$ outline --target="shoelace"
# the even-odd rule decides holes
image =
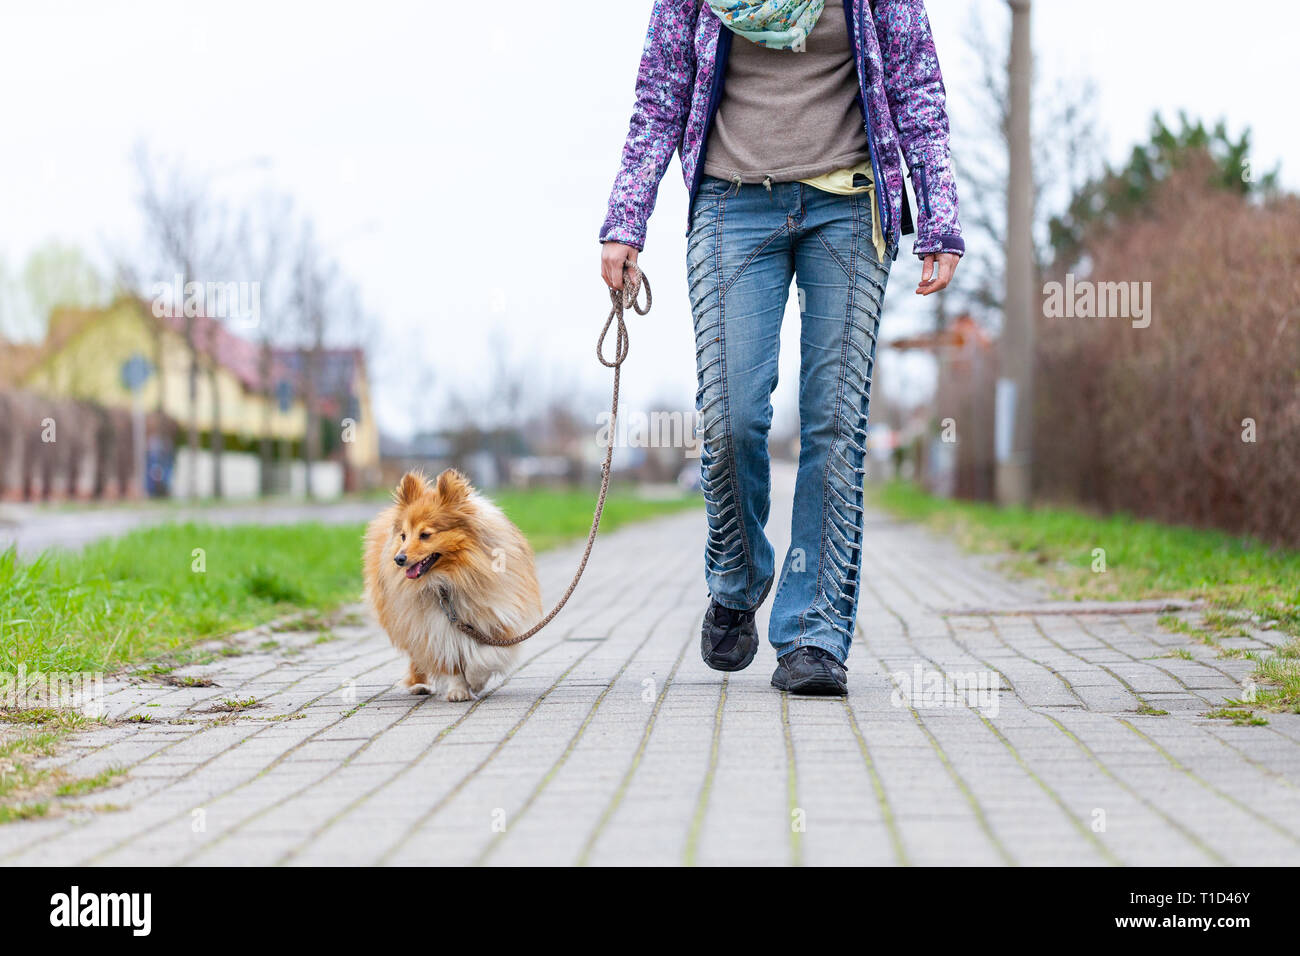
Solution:
[[[811,646],[805,646],[797,649],[794,653],[805,652],[804,656],[813,658],[815,661],[843,667],[844,665],[839,662],[831,653],[819,647]]]
[[[748,616],[750,612],[741,611],[729,608],[719,604],[715,604],[714,617],[714,623],[722,627],[729,629],[742,621]]]

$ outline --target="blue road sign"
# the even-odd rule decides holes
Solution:
[[[135,353],[122,364],[121,371],[121,379],[125,388],[134,393],[140,390],[153,373],[153,367],[149,360],[139,353]]]

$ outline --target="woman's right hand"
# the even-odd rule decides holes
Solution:
[[[623,266],[624,262],[636,263],[639,252],[635,247],[613,241],[609,241],[602,244],[601,255],[601,273],[607,285],[616,290],[623,290]]]

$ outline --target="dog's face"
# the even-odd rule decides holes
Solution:
[[[396,512],[389,552],[392,558],[394,571],[413,581],[419,581],[436,569],[442,572],[451,571],[469,559],[473,538],[470,520],[473,514],[472,489],[465,477],[452,468],[440,473],[435,483],[430,483],[420,474],[412,472],[406,474],[395,491]]]

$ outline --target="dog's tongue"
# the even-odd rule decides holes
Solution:
[[[408,579],[414,579],[420,576],[420,564],[406,568],[405,574]]]

